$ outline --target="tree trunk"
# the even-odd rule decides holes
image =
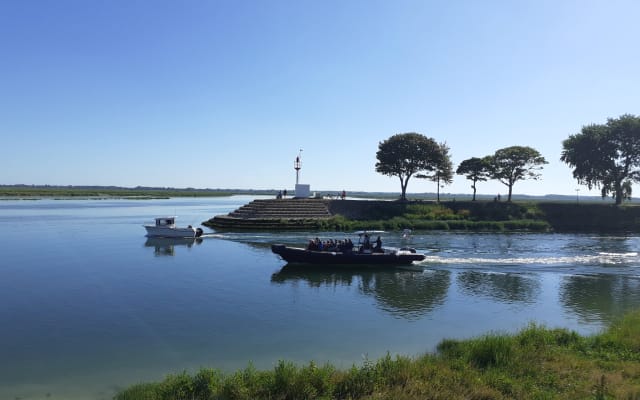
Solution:
[[[476,181],[474,181],[472,186],[473,192],[473,196],[472,201],[476,201]]]
[[[439,174],[437,177],[437,203],[440,203],[439,190],[440,187],[439,183],[440,179],[439,178]]]
[[[622,182],[620,181],[616,181],[615,184],[615,204],[617,205],[621,205],[623,200],[623,195]]]
[[[406,189],[408,181],[408,177],[406,181],[405,182],[402,178],[402,176],[399,176],[399,177],[401,184],[401,199],[402,201],[406,201]]]
[[[507,201],[510,202],[511,202],[512,196],[512,189],[513,183],[509,184],[511,185],[508,185],[509,190],[508,193],[508,197]]]

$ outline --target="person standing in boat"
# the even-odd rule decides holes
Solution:
[[[381,238],[382,237],[378,236],[375,243],[374,251],[382,252],[382,243]]]
[[[368,234],[366,233],[365,232],[364,237],[363,248],[366,250],[370,249],[371,245],[370,244],[370,239]]]

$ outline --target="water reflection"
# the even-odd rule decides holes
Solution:
[[[501,302],[512,303],[534,303],[540,292],[540,282],[532,276],[524,276],[519,274],[471,271],[467,271],[457,275],[457,281],[463,291],[473,296],[488,298]]]
[[[382,310],[386,311],[393,315],[412,320],[417,320],[430,312],[438,306],[443,306],[450,283],[450,271],[438,270],[436,271],[414,272],[398,272],[391,274],[375,274],[373,281],[373,285],[363,286],[363,293],[373,295]]]
[[[561,251],[570,254],[583,254],[616,255],[629,255],[637,253],[638,243],[638,238],[631,236],[610,236],[602,235],[598,236],[577,235],[566,238],[566,244],[561,247]]]
[[[412,320],[419,319],[444,303],[450,283],[450,271],[443,270],[431,271],[413,271],[406,269],[387,270],[382,269],[314,267],[287,265],[271,277],[271,282],[281,284],[289,282],[293,283],[304,282],[312,287],[331,286],[357,286],[360,293],[374,298],[378,304],[378,308],[396,317]]]
[[[613,275],[600,275],[594,276],[582,275],[564,276],[560,286],[560,298],[564,307],[577,315],[581,321],[590,323],[604,321],[609,323],[618,316],[640,304],[640,280],[636,277]]]
[[[154,247],[154,256],[175,256],[175,246],[184,246],[190,249],[194,244],[198,245],[202,243],[203,239],[201,238],[174,238],[152,237],[148,237],[144,245],[146,247]]]

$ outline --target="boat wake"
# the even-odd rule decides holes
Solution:
[[[598,254],[557,257],[523,257],[501,258],[477,257],[448,257],[428,255],[422,263],[425,264],[482,265],[555,265],[559,266],[566,265],[587,265],[591,266],[604,265],[627,265],[636,267],[640,265],[640,259],[637,252],[617,253],[607,253],[603,252]]]
[[[199,237],[204,238],[214,238],[223,239],[226,237],[222,234],[214,233],[205,233]]]

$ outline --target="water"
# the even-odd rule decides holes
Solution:
[[[156,216],[178,215],[179,225],[196,225],[214,215],[226,213],[253,199],[249,196],[217,198],[154,200],[66,200],[0,201],[0,241],[3,255],[0,267],[0,399],[110,399],[118,388],[142,381],[160,380],[167,374],[207,366],[230,372],[252,364],[261,369],[271,369],[279,360],[328,362],[345,368],[389,353],[411,355],[432,351],[442,338],[465,338],[493,331],[513,332],[533,321],[553,327],[563,327],[592,335],[626,311],[640,306],[640,237],[561,234],[490,234],[418,233],[404,240],[399,232],[385,235],[385,245],[414,247],[428,255],[427,260],[414,268],[383,271],[290,268],[269,250],[270,243],[304,244],[309,237],[343,238],[345,233],[217,233],[205,228],[206,236],[200,241],[168,241],[146,239],[142,223],[151,223]]]

